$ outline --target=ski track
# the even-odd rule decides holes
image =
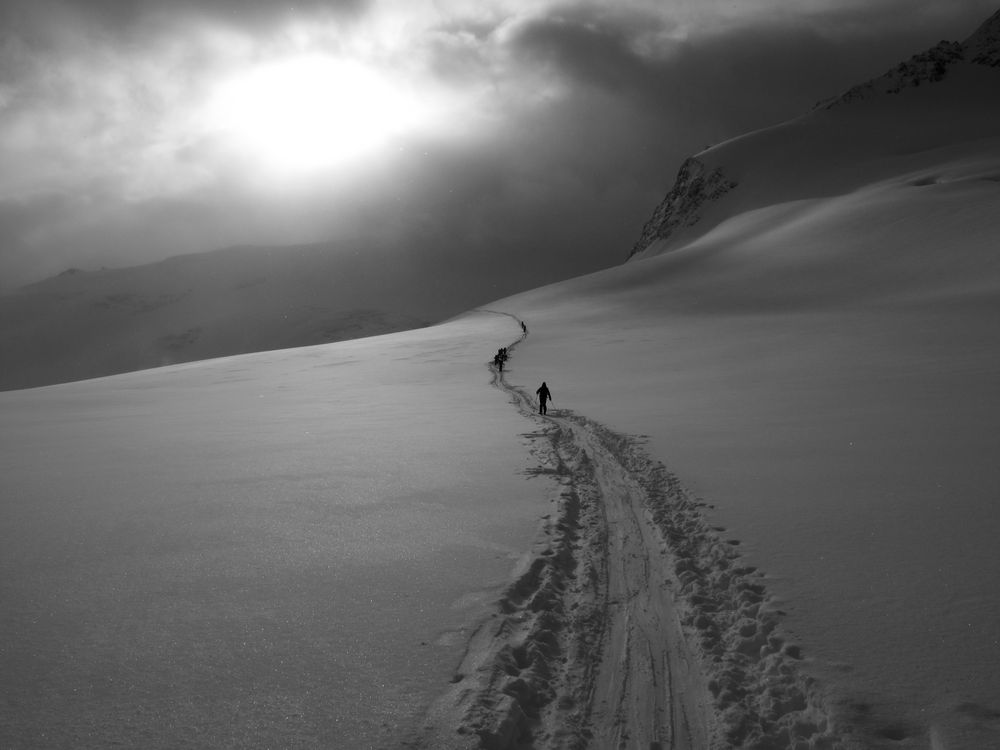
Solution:
[[[493,382],[538,429],[528,434],[529,450],[540,465],[529,473],[555,480],[554,512],[544,517],[538,542],[499,599],[496,612],[475,631],[450,686],[429,711],[417,733],[402,746],[411,750],[696,750],[723,748],[846,750],[859,747],[847,729],[834,723],[813,680],[801,673],[799,648],[784,641],[779,625],[781,612],[769,606],[762,574],[740,563],[735,541],[724,541],[703,515],[704,502],[690,496],[673,474],[647,456],[638,438],[620,435],[593,421],[561,409],[539,416],[532,395],[510,384],[491,366]],[[507,346],[511,354],[527,334]]]

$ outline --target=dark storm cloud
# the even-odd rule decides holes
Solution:
[[[546,17],[533,19],[518,26],[511,34],[511,50],[531,65],[546,65],[564,74],[576,82],[622,91],[647,89],[656,81],[659,66],[656,61],[643,56],[637,49],[642,37],[670,32],[671,24],[664,16],[641,10],[621,11],[615,14],[591,8],[577,8],[564,11]]]
[[[360,16],[372,0],[300,0],[295,3],[281,3],[270,0],[171,0],[165,3],[154,0],[0,0],[0,21],[5,29],[16,28],[37,41],[52,40],[53,24],[78,24],[100,28],[103,32],[113,34],[144,30],[146,24],[172,18],[198,17],[225,23],[234,27],[256,30],[272,28],[275,23],[293,18],[322,15],[348,19]],[[58,36],[62,36],[66,29],[58,29]]]
[[[0,236],[3,240],[0,244],[0,268],[10,269],[15,266],[27,263],[32,235],[51,221],[53,216],[62,213],[66,208],[64,196],[37,196],[32,200],[23,200],[0,202]]]

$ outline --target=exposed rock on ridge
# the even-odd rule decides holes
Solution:
[[[895,94],[905,89],[919,86],[925,83],[934,83],[943,79],[952,65],[965,59],[964,46],[957,42],[941,41],[935,47],[912,57],[879,77],[853,87],[841,95],[820,102],[816,105],[816,109],[828,109],[866,99],[879,94]]]
[[[828,109],[855,101],[866,99],[878,94],[894,94],[906,89],[940,81],[946,76],[950,68],[958,63],[965,62],[992,67],[1000,67],[1000,10],[963,42],[943,41],[926,51],[916,55],[880,76],[850,89],[841,95],[822,101],[816,105],[817,109]]]
[[[696,224],[701,219],[701,210],[704,205],[717,199],[735,187],[737,183],[727,178],[720,167],[710,171],[708,167],[696,157],[689,157],[681,166],[673,187],[645,225],[639,240],[635,243],[629,257],[641,252],[658,239],[667,239],[678,229]]]
[[[964,46],[966,57],[972,63],[995,67],[1000,67],[1000,9],[993,16],[981,25],[974,34],[965,41]]]

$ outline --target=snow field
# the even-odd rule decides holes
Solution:
[[[408,748],[477,748],[618,746],[622,743],[645,747],[663,740],[671,747],[704,747],[708,732],[700,676],[683,657],[683,641],[668,593],[663,588],[661,552],[641,532],[646,527],[635,514],[638,488],[625,478],[620,466],[599,452],[564,420],[535,417],[533,400],[525,392],[508,390],[498,375],[497,384],[507,389],[518,409],[540,427],[533,435],[532,452],[539,462],[535,473],[555,479],[553,513],[546,518],[538,543],[523,568],[501,596],[496,613],[472,639],[468,653],[452,680],[453,684],[430,713],[421,734]],[[621,491],[626,484],[632,485],[633,494]]]
[[[799,647],[785,643],[777,627],[779,618],[755,569],[741,565],[734,547],[706,522],[700,501],[691,498],[674,476],[648,457],[637,438],[623,436],[565,410],[550,410],[548,419],[535,415],[531,391],[507,386],[498,372],[495,383],[509,392],[516,407],[541,427],[533,436],[532,452],[540,463],[535,472],[555,479],[554,509],[527,564],[500,598],[497,612],[476,633],[451,686],[429,714],[420,735],[407,748],[632,747],[706,748],[711,747],[848,747],[841,731],[833,727],[821,694],[798,668]],[[510,345],[514,368],[518,344]]]
[[[768,648],[802,655],[798,670],[817,681],[804,695],[822,691],[822,703],[833,711],[827,732],[852,725],[862,747],[916,747],[977,748],[991,745],[1000,735],[1000,683],[993,667],[1000,655],[999,612],[993,584],[1000,572],[995,546],[1000,527],[994,504],[999,486],[996,376],[1000,369],[1000,266],[994,245],[999,235],[996,142],[985,141],[978,159],[932,150],[917,169],[842,195],[770,207],[735,217],[679,250],[493,303],[522,317],[531,330],[507,379],[529,389],[546,379],[556,404],[623,434],[648,436],[647,450],[706,504],[703,513],[740,551],[739,567],[758,569],[771,609],[782,610],[780,643],[770,644],[767,623],[748,628],[750,644],[763,632]],[[732,649],[735,645],[705,619],[705,633]],[[744,690],[760,682],[747,670]]]
[[[407,733],[458,662],[471,628],[484,616],[533,538],[544,496],[524,475],[523,421],[490,387],[485,362],[511,329],[508,319],[485,313],[431,329],[334,345],[229,358],[46,388],[0,394],[0,633],[1,744],[4,748],[53,747],[385,747]]]

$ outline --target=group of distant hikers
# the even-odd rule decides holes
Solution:
[[[544,380],[542,384],[535,392],[538,397],[539,407],[539,413],[543,415],[547,414],[547,402],[552,400],[551,394]],[[494,356],[493,363],[499,373],[503,372],[504,365],[508,358],[508,351],[507,347],[501,347]],[[519,321],[524,334],[527,335],[527,328],[524,321]]]
[[[503,372],[503,367],[508,358],[507,347],[501,347],[494,356],[493,361],[499,372]]]

